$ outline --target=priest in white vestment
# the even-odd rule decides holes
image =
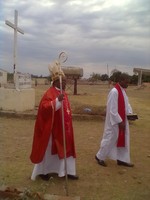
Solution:
[[[131,167],[135,166],[130,162],[130,142],[129,125],[127,117],[128,114],[132,113],[132,109],[129,103],[127,95],[125,90],[128,86],[129,76],[122,72],[119,78],[119,81],[114,88],[112,88],[108,95],[106,111],[106,116],[104,129],[103,136],[101,141],[100,148],[95,157],[99,165],[106,167],[107,165],[105,161],[108,157],[109,158],[113,160],[116,160],[118,165],[122,165],[124,166]]]

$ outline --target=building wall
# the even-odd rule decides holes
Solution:
[[[28,89],[23,89],[19,91],[18,91],[15,89],[2,88],[1,86],[0,91],[0,110],[9,111],[14,111],[19,112],[31,110],[34,110],[35,106],[35,89],[32,88]]]
[[[1,69],[0,70],[0,87],[1,87],[7,84],[7,72]]]
[[[32,84],[36,86],[37,85],[45,85],[49,84],[49,81],[45,78],[32,78]]]

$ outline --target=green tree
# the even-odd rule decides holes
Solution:
[[[7,73],[7,81],[9,82],[13,82],[13,73]]]
[[[95,82],[99,80],[101,80],[101,75],[93,72],[90,76],[89,81]]]
[[[142,77],[142,81],[145,82],[150,82],[150,75],[143,74]]]
[[[138,82],[138,76],[134,74],[135,75],[131,76],[130,83],[133,84],[137,84]]]
[[[105,81],[109,80],[109,76],[106,74],[102,74],[101,77],[101,81]]]
[[[120,71],[113,71],[115,72],[111,73],[113,75],[110,76],[110,80],[114,82],[118,82],[118,79],[121,73]]]

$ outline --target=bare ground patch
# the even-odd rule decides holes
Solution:
[[[98,165],[95,160],[94,157],[99,147],[99,143],[103,132],[104,121],[100,119],[94,120],[73,120],[77,154],[77,172],[80,178],[78,181],[73,181],[69,180],[68,184],[70,196],[80,196],[82,200],[132,200],[149,200],[150,196],[150,175],[149,171],[150,163],[150,149],[149,145],[150,137],[150,116],[149,118],[150,109],[149,105],[150,93],[148,89],[139,90],[135,90],[135,88],[131,88],[128,93],[134,111],[138,114],[139,118],[137,121],[130,123],[131,141],[131,159],[135,166],[134,168],[128,168],[117,166],[115,161],[107,160],[108,167],[104,168]],[[6,185],[6,186],[29,190],[32,192],[48,193],[50,194],[65,195],[65,180],[59,178],[53,174],[48,182],[44,182],[38,178],[36,181],[31,181],[30,178],[32,172],[33,166],[29,158],[31,150],[34,124],[34,119],[14,118],[0,117],[0,186]],[[91,103],[97,106],[99,104],[104,106],[105,101],[103,101],[107,95],[107,90],[101,92],[102,98],[97,102],[96,100],[100,97],[98,92],[100,88],[96,88],[94,94],[83,96],[80,100],[76,97],[70,96],[71,102],[77,101],[81,104],[86,101],[86,103],[90,106],[91,98],[88,103],[87,97],[88,99],[90,95],[96,103]],[[97,92],[98,98],[96,95]]]

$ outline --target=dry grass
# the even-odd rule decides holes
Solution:
[[[74,127],[77,155],[77,172],[80,178],[78,181],[68,181],[69,195],[72,196],[80,196],[82,200],[150,200],[150,173],[149,169],[150,165],[150,147],[149,143],[150,139],[150,109],[149,105],[150,95],[150,88],[137,89],[136,87],[130,87],[127,92],[134,111],[138,114],[139,118],[137,121],[130,123],[131,141],[131,158],[136,167],[132,168],[128,168],[117,166],[115,161],[107,160],[108,167],[104,168],[98,165],[95,160],[94,157],[99,148],[99,143],[102,136],[104,121],[98,120],[73,120]],[[35,191],[52,194],[65,195],[65,180],[60,179],[55,176],[52,177],[49,182],[44,182],[40,180],[34,181],[34,182],[29,179],[33,168],[33,166],[29,159],[31,148],[34,124],[34,120],[20,119],[1,117],[0,120],[0,185],[6,185],[21,188],[26,188]],[[104,108],[109,88],[100,86],[79,86],[78,91],[79,95],[74,96],[70,93],[69,97],[72,107],[74,106],[74,111],[76,110],[76,106],[81,108],[80,111],[85,107],[90,106],[91,109],[100,107]],[[36,89],[36,102],[38,103],[41,96],[46,88],[42,87]]]

